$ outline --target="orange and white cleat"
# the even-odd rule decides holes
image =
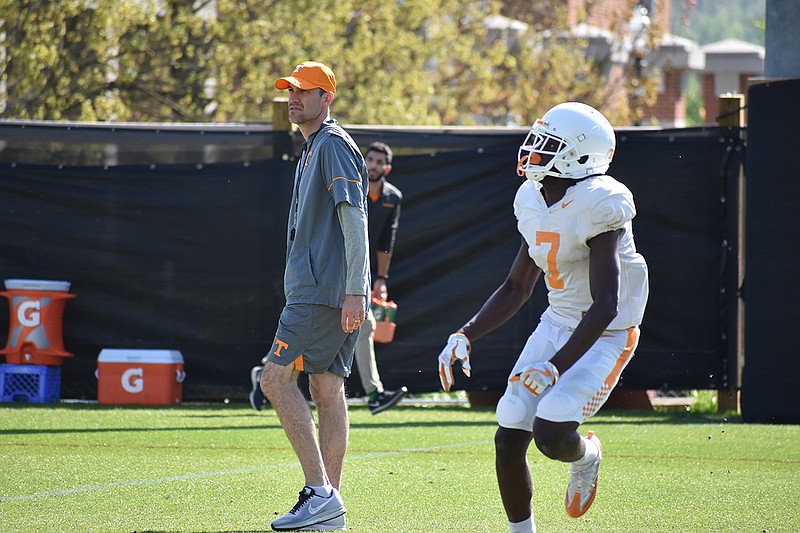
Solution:
[[[594,501],[597,491],[599,468],[602,456],[602,446],[600,441],[594,434],[594,432],[589,431],[586,438],[592,441],[598,446],[598,455],[595,461],[588,465],[580,466],[574,463],[572,465],[569,484],[566,491],[565,506],[566,513],[573,518],[577,518],[583,515],[587,511]]]

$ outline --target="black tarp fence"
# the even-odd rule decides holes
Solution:
[[[270,345],[283,302],[282,283],[287,213],[298,138],[263,125],[103,125],[0,122],[0,279],[70,280],[76,298],[67,302],[63,320],[64,347],[75,356],[63,362],[62,398],[97,398],[96,361],[101,348],[180,349],[186,364],[184,400],[244,400],[250,388],[249,371]],[[391,180],[405,193],[389,287],[398,307],[395,342],[377,347],[379,369],[386,387],[405,385],[417,393],[439,390],[435,359],[450,333],[465,322],[503,280],[520,244],[511,204],[521,180],[515,173],[517,149],[527,130],[376,127],[348,127],[363,150],[373,140],[387,141],[396,151]],[[618,148],[610,173],[631,187],[639,210],[633,226],[638,246],[651,267],[651,294],[637,354],[621,380],[623,389],[730,388],[730,360],[735,360],[727,336],[726,274],[729,264],[728,192],[738,173],[741,154],[738,129],[698,128],[675,130],[617,130]],[[459,378],[456,386],[469,390],[502,390],[508,371],[547,302],[542,285],[518,315],[496,331],[474,343],[472,379]],[[5,346],[10,309],[0,305],[0,342]],[[361,392],[355,372],[347,382],[352,395]]]
[[[800,358],[797,353],[800,342],[800,307],[800,285],[794,281],[799,265],[800,221],[797,205],[800,194],[800,176],[795,159],[794,133],[800,120],[800,108],[796,104],[800,89],[800,78],[781,80],[764,80],[749,87],[747,96],[749,113],[747,173],[746,236],[748,252],[745,265],[747,277],[745,292],[747,299],[745,337],[746,358],[743,370],[741,404],[743,419],[747,422],[800,424],[800,407],[794,394],[800,374]]]

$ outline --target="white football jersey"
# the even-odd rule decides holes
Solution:
[[[593,302],[589,284],[589,263],[590,249],[586,241],[602,233],[618,229],[624,229],[619,242],[620,278],[618,313],[608,329],[619,330],[639,325],[642,319],[649,291],[647,266],[643,257],[636,251],[631,222],[636,213],[632,194],[627,187],[610,176],[600,175],[583,179],[568,189],[563,199],[548,208],[541,192],[541,183],[528,180],[519,188],[513,203],[519,230],[527,242],[529,255],[542,270],[548,290],[549,305],[545,313],[558,323],[574,328]]]

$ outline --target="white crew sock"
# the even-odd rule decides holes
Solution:
[[[310,486],[311,489],[313,489],[314,493],[320,497],[327,498],[331,495],[333,488],[332,484],[328,484],[321,486]]]
[[[518,522],[509,522],[510,532],[513,533],[536,533],[536,527],[532,516],[524,521]]]
[[[585,452],[584,456],[580,459],[574,462],[574,464],[581,466],[589,465],[595,462],[600,452],[599,448],[596,443],[592,440],[585,437],[581,437],[585,445]]]

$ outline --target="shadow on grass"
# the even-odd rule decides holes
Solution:
[[[60,411],[91,411],[122,412],[149,410],[175,410],[168,416],[183,419],[250,419],[254,423],[246,425],[171,426],[167,427],[140,427],[44,428],[0,428],[0,435],[79,434],[158,432],[185,431],[189,432],[224,431],[282,430],[274,411],[270,407],[262,411],[240,412],[250,404],[184,404],[176,406],[116,406],[91,403],[59,403],[55,404],[4,404],[12,409],[56,409]],[[430,406],[411,404],[397,406],[388,414],[384,413],[370,417],[367,421],[351,419],[351,429],[451,427],[488,427],[497,425],[493,407],[468,407],[461,405]],[[627,409],[603,409],[587,423],[593,426],[670,424],[743,423],[740,415],[705,414],[688,412],[667,412]],[[447,413],[447,420],[420,420],[420,415],[436,412]],[[368,410],[366,406],[350,406],[351,413]],[[491,417],[486,420],[474,420],[475,413],[482,413]],[[404,412],[410,416],[406,420],[403,416]]]
[[[24,435],[47,434],[51,435],[64,434],[82,434],[117,433],[160,432],[189,431],[213,431],[270,430],[282,430],[281,426],[276,424],[269,425],[249,426],[224,426],[202,427],[118,427],[96,428],[68,428],[48,429],[44,428],[28,429],[21,428],[9,429],[0,429],[0,435]]]

